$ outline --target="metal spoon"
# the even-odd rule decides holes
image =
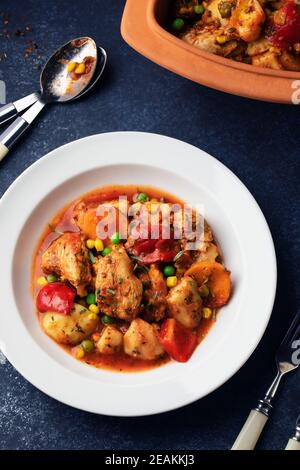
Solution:
[[[89,91],[96,83],[102,74],[106,64],[107,58],[105,50],[97,46],[91,38],[83,37],[70,41],[59,49],[53,54],[45,65],[41,73],[40,80],[40,93],[30,95],[20,100],[5,107],[9,112],[6,116],[6,120],[12,117],[12,113],[18,114],[23,106],[24,109],[34,103],[24,114],[16,119],[0,136],[0,162],[11,148],[42,110],[46,104],[57,102],[65,102],[77,99]],[[75,62],[79,64],[85,62],[87,72],[81,75],[69,74],[67,64],[71,62]]]

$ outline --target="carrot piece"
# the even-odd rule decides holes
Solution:
[[[202,261],[192,265],[186,272],[185,275],[193,278],[200,287],[204,284],[209,288],[210,294],[205,304],[212,308],[218,308],[224,305],[228,302],[231,292],[231,288],[230,271],[226,270],[223,265],[217,262],[206,261]]]

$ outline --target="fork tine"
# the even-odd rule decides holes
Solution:
[[[294,340],[296,335],[299,334],[300,326],[300,309],[296,314],[281,344],[281,345],[285,345],[289,343]]]

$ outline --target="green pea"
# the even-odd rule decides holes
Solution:
[[[137,197],[137,201],[140,202],[146,202],[150,199],[149,198],[147,194],[142,192],[143,193],[139,193]]]
[[[172,24],[172,28],[175,30],[179,31],[183,28],[184,24],[184,20],[180,18],[176,18],[173,22]]]
[[[114,244],[116,244],[120,243],[121,237],[121,236],[119,232],[115,232],[112,236],[111,238],[111,242]]]
[[[57,276],[52,274],[51,274],[47,276],[47,279],[48,283],[56,282],[57,280]]]
[[[106,325],[109,324],[110,324],[115,322],[114,318],[111,317],[107,315],[104,315],[102,318],[102,323]]]
[[[196,5],[194,8],[195,13],[200,15],[200,14],[202,15],[203,14],[205,10],[203,6],[204,5]]]
[[[207,285],[205,284],[203,284],[200,288],[199,290],[200,294],[201,297],[205,298],[209,296],[210,292],[210,291]]]
[[[89,340],[86,340],[82,341],[81,345],[84,351],[88,353],[93,351],[94,347],[94,345],[93,341]]]
[[[111,253],[112,249],[110,247],[106,247],[101,253],[103,257],[110,253]]]
[[[89,293],[86,298],[86,301],[88,305],[96,304],[96,295],[93,293]]]
[[[164,267],[163,272],[164,276],[167,277],[172,276],[174,275],[176,271],[174,267],[175,266],[170,265],[168,265]]]

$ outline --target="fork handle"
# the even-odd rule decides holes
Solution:
[[[286,447],[285,450],[299,450],[300,452],[300,442],[296,440],[291,438],[288,442]]]
[[[5,123],[5,122],[18,114],[18,112],[16,108],[13,103],[10,103],[5,105],[0,108],[0,124]]]
[[[253,450],[269,417],[262,412],[257,410],[251,410],[250,414],[233,445],[231,450]]]

